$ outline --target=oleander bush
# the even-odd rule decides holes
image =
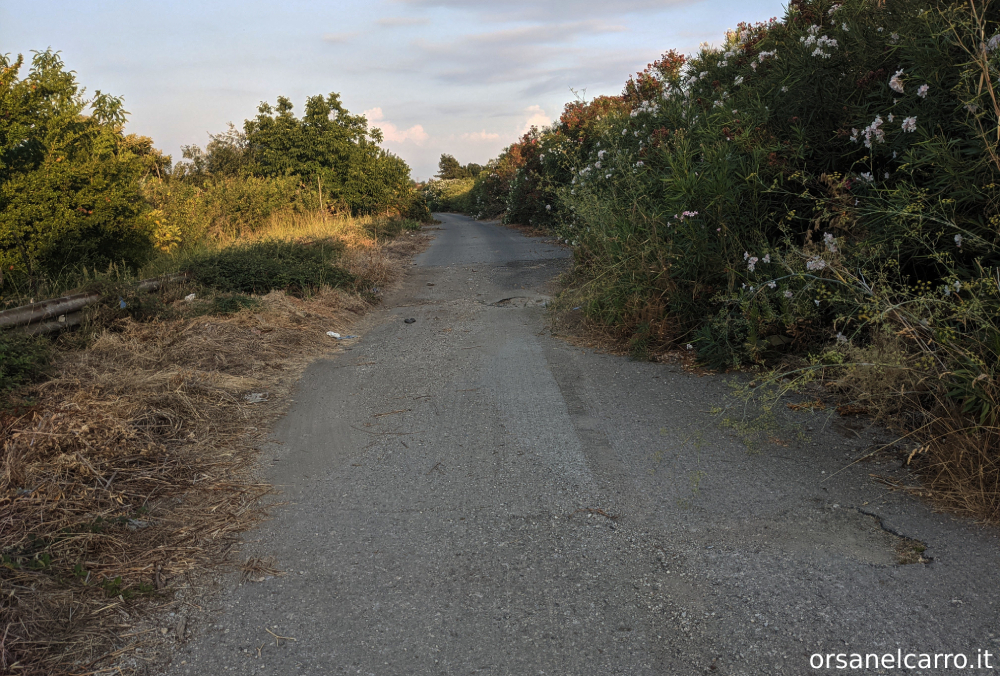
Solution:
[[[720,44],[686,57],[671,51],[629,80],[621,96],[571,103],[553,127],[531,131],[485,168],[473,187],[474,213],[504,213],[505,220],[548,227],[576,250],[572,291],[589,318],[616,328],[624,338],[655,346],[690,345],[702,361],[717,368],[792,365],[799,380],[822,376],[865,409],[901,420],[930,440],[970,436],[982,451],[969,475],[984,477],[993,497],[971,511],[1000,519],[998,427],[1000,343],[1000,113],[994,89],[1000,76],[1000,5],[990,0],[945,3],[795,0],[782,20],[736,27]],[[955,461],[947,449],[925,461],[932,467]],[[931,433],[945,419],[956,421],[947,433]]]

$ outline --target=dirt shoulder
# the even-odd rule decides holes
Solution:
[[[3,524],[3,566],[0,570],[6,592],[0,604],[0,671],[27,674],[97,674],[113,663],[125,672],[141,673],[165,642],[184,639],[183,609],[197,606],[196,597],[213,570],[245,564],[239,555],[239,534],[266,516],[262,500],[272,489],[258,478],[257,449],[273,422],[287,410],[290,389],[310,362],[345,348],[352,325],[374,307],[378,297],[401,276],[413,255],[426,247],[431,235],[419,232],[349,255],[351,269],[380,282],[365,296],[329,288],[301,300],[276,291],[258,299],[260,305],[234,314],[149,322],[123,321],[98,336],[86,349],[60,353],[53,378],[27,392],[26,405],[2,414],[3,466],[0,520]]]

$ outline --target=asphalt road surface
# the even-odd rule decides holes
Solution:
[[[715,410],[732,402],[728,376],[696,376],[678,368],[582,350],[550,334],[544,305],[555,275],[567,268],[569,251],[550,242],[456,215],[439,215],[442,224],[430,249],[418,257],[402,288],[357,329],[361,336],[347,351],[313,365],[298,385],[295,401],[263,457],[287,504],[247,539],[246,552],[273,555],[286,575],[229,587],[206,601],[207,614],[190,619],[193,637],[176,648],[171,674],[402,674],[630,675],[662,674],[955,673],[942,668],[842,670],[809,667],[815,653],[965,653],[973,666],[982,650],[1000,654],[1000,548],[995,532],[947,515],[873,481],[870,474],[899,475],[898,461],[883,457],[847,466],[885,437],[822,413],[790,412],[765,443],[752,445]],[[926,563],[898,564],[920,542]]]

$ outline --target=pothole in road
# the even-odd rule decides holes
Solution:
[[[523,296],[515,296],[502,299],[486,304],[491,307],[510,308],[518,308],[544,306],[548,304],[550,297],[546,296],[535,296],[531,297]]]

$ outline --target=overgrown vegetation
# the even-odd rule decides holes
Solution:
[[[334,287],[350,284],[354,277],[334,264],[344,246],[335,241],[322,241],[306,243],[267,240],[232,246],[223,250],[195,257],[186,267],[199,283],[226,292],[261,295],[280,289],[299,296],[315,291],[324,286]]]
[[[459,178],[457,179],[432,180],[422,187],[422,191],[428,208],[434,212],[468,212],[472,204],[470,200],[471,192],[475,181],[470,178]]]
[[[139,639],[123,630],[150,608],[173,609],[198,572],[231,560],[238,534],[261,516],[260,498],[270,490],[254,474],[254,440],[281,409],[281,401],[305,364],[336,344],[326,331],[346,331],[347,319],[363,313],[400,272],[402,260],[418,246],[414,231],[431,216],[422,194],[413,189],[405,162],[379,148],[380,133],[343,109],[336,95],[309,98],[303,118],[294,117],[289,100],[261,106],[256,118],[211,139],[205,151],[189,146],[177,166],[153,148],[151,139],[124,134],[122,101],[100,93],[87,99],[55,52],[36,53],[27,77],[19,79],[24,60],[0,57],[0,310],[74,291],[97,292],[102,301],[85,309],[79,330],[48,339],[0,330],[0,582],[0,672],[26,674],[143,673],[143,660],[111,667],[116,651]],[[136,285],[139,280],[180,272],[151,292]]]
[[[426,221],[431,218],[423,197],[413,189],[406,162],[379,147],[381,131],[369,128],[365,117],[349,114],[336,94],[307,98],[302,117],[296,117],[290,100],[281,96],[274,105],[262,103],[255,117],[212,137],[204,150],[194,145],[184,147],[184,160],[174,165],[169,157],[154,149],[152,139],[123,133],[127,113],[121,99],[99,92],[86,98],[73,72],[67,71],[58,54],[50,50],[36,53],[23,78],[24,59],[0,55],[0,304],[8,305],[77,285],[86,271],[106,270],[111,266],[137,271],[164,253],[186,252],[251,235],[269,227],[270,222],[318,212],[356,216],[391,216]]]
[[[18,387],[37,380],[45,374],[51,362],[52,350],[48,340],[16,333],[0,331],[0,404],[2,404],[3,395]]]
[[[1000,14],[994,1],[975,0],[930,6],[911,0],[795,0],[782,20],[736,27],[720,44],[686,57],[671,51],[629,80],[620,96],[570,103],[555,126],[531,131],[482,170],[471,193],[469,213],[550,228],[575,249],[574,300],[592,320],[616,327],[636,352],[690,345],[702,361],[717,368],[776,368],[800,384],[820,378],[862,410],[901,427],[933,496],[982,519],[1000,520],[1000,198],[1000,113],[994,89],[1000,73]]]

